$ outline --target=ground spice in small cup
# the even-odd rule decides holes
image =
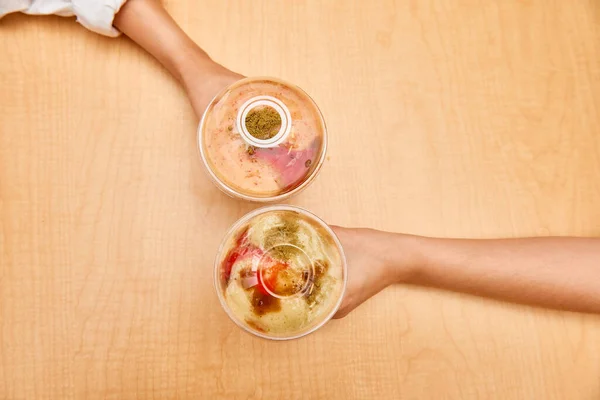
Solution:
[[[245,121],[246,128],[250,134],[257,139],[262,140],[267,140],[273,138],[278,132],[282,123],[281,117],[277,111],[270,107],[256,107],[247,114]]]

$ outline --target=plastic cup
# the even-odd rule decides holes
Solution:
[[[314,332],[331,319],[340,306],[346,286],[347,272],[346,259],[340,242],[329,226],[313,214],[301,208],[282,205],[261,208],[249,213],[233,224],[223,239],[217,254],[214,267],[214,281],[218,297],[223,308],[232,321],[248,332],[263,338],[277,340],[295,339]]]
[[[267,202],[280,201],[300,192],[314,180],[324,162],[327,146],[327,133],[323,116],[314,101],[301,88],[275,78],[257,77],[243,79],[232,84],[216,96],[208,106],[201,120],[198,130],[198,144],[202,160],[213,182],[224,192],[233,197],[256,202]]]

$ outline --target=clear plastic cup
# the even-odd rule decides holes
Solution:
[[[315,331],[331,319],[340,306],[346,286],[347,272],[346,259],[340,242],[329,226],[310,212],[294,206],[277,205],[261,208],[249,213],[236,222],[226,234],[217,253],[214,276],[215,286],[221,305],[231,319],[244,330],[260,337],[275,340],[295,339]]]
[[[211,178],[220,189],[230,196],[250,201],[263,202],[281,201],[299,192],[311,183],[318,173],[324,161],[327,147],[327,133],[323,116],[314,101],[299,87],[274,78],[259,77],[243,79],[232,84],[213,99],[207,108],[201,120],[198,131],[198,144],[201,156]]]

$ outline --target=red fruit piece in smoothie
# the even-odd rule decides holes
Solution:
[[[300,151],[290,150],[282,145],[276,148],[262,149],[256,152],[256,156],[264,160],[273,166],[275,170],[279,172],[280,176],[280,185],[285,188],[297,185],[306,175],[310,169],[310,165],[315,162],[314,158],[315,154],[314,145],[308,148]]]
[[[229,280],[231,273],[232,268],[235,263],[240,256],[240,252],[238,248],[233,248],[235,249],[230,250],[222,264],[222,279],[225,284],[227,284]]]
[[[222,263],[222,278],[225,283],[228,283],[231,273],[232,267],[240,257],[245,257],[249,255],[262,254],[262,251],[256,247],[247,243],[248,233],[248,228],[246,228],[238,237],[236,241],[236,246],[230,250],[225,258]]]
[[[264,294],[268,294],[267,289],[273,292],[275,291],[279,272],[287,268],[287,265],[280,263],[276,263],[264,269],[260,272],[262,276],[262,281],[259,279],[257,288]]]

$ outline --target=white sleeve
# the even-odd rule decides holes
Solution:
[[[61,16],[76,16],[79,23],[90,30],[103,35],[114,37],[118,36],[120,32],[112,26],[114,17],[126,0],[2,0],[0,3],[0,18],[7,14],[15,12],[21,12],[33,15],[48,15],[53,14]]]
[[[72,0],[74,14],[77,16],[77,21],[85,27],[95,32],[103,35],[115,37],[121,33],[113,27],[113,23],[114,17],[126,0]]]

